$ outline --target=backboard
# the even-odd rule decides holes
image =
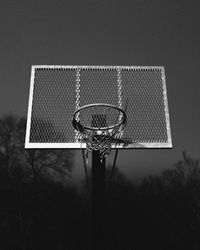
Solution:
[[[123,136],[133,142],[127,145],[117,145],[113,144],[112,147],[127,148],[168,148],[172,147],[168,106],[166,84],[164,67],[156,66],[51,66],[37,65],[32,67],[31,76],[29,100],[27,122],[25,148],[30,148],[85,148],[85,143],[81,143],[77,138],[77,132],[72,125],[72,118],[75,110],[84,105],[95,103],[104,103],[114,105],[126,110],[127,120],[127,124],[124,128],[123,132]]]

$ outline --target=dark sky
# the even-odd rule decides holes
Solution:
[[[181,152],[185,149],[193,156],[199,158],[200,138],[199,130],[200,126],[200,98],[199,67],[200,55],[199,46],[200,42],[199,27],[199,10],[198,1],[191,0],[187,1],[175,0],[171,1],[127,0],[38,0],[18,0],[1,0],[0,13],[0,114],[6,113],[10,111],[15,114],[26,116],[28,102],[30,71],[31,65],[40,64],[57,65],[139,65],[143,66],[152,65],[165,66],[173,145],[173,150],[128,150],[120,152],[118,162],[121,170],[125,171],[131,178],[136,178],[146,173],[153,174],[173,165],[181,156]]]

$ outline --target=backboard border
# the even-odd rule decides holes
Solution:
[[[112,66],[106,65],[52,65],[32,65],[31,70],[30,88],[29,93],[28,111],[27,116],[26,134],[25,139],[25,149],[32,149],[36,148],[41,149],[49,148],[56,149],[56,148],[76,149],[86,148],[85,143],[74,142],[72,143],[33,143],[29,142],[30,133],[31,125],[31,118],[33,99],[34,81],[36,68],[37,69],[86,69],[84,70],[91,69],[97,69],[101,70],[105,69],[116,70],[120,69],[131,70],[159,70],[161,70],[164,101],[166,122],[167,136],[168,139],[167,142],[155,143],[157,142],[149,143],[132,143],[125,147],[121,144],[113,145],[112,148],[126,149],[141,148],[157,149],[158,148],[172,148],[171,130],[170,125],[169,110],[167,96],[166,80],[165,75],[165,71],[164,66],[124,66],[114,65]]]
[[[76,143],[29,143],[27,148],[34,149],[34,148],[43,149],[47,148],[56,149],[84,149],[86,148],[86,144],[84,143],[80,143],[74,142]],[[171,143],[132,143],[132,144],[125,146],[125,148],[123,144],[114,145],[113,144],[111,148],[116,149],[114,148],[125,149],[144,148],[148,149],[167,148],[171,148]]]
[[[31,122],[31,115],[32,111],[33,97],[34,83],[35,73],[35,69],[37,69],[33,66],[32,65],[31,72],[30,87],[29,92],[29,96],[28,109],[27,118],[26,131],[25,144],[25,148],[31,148],[30,145],[31,143],[29,141],[30,136]]]
[[[162,71],[162,75],[163,91],[164,100],[165,112],[166,124],[167,134],[169,145],[170,143],[172,148],[172,145],[171,130],[170,123],[169,108],[168,104],[167,93],[166,81],[165,70],[163,66],[161,70]]]
[[[136,66],[114,65],[32,65],[32,68],[37,69],[48,69],[46,68],[53,69],[59,69],[57,68],[64,69],[78,69],[76,68],[85,69],[112,69],[110,70],[117,69],[124,69],[128,70],[137,69],[159,69],[161,70],[165,67],[163,66]]]

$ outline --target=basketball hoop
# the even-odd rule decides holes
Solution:
[[[122,143],[121,137],[123,132],[123,128],[126,124],[127,119],[126,114],[124,110],[116,106],[109,104],[98,103],[86,105],[81,107],[75,111],[73,116],[72,123],[74,127],[79,133],[79,140],[82,142],[86,142],[86,147],[88,151],[95,150],[99,150],[103,158],[110,153],[112,143],[117,143],[119,138]]]

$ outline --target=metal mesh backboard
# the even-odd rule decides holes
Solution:
[[[123,131],[123,137],[131,139],[132,143],[125,146],[129,148],[141,147],[154,148],[161,148],[172,147],[166,87],[164,68],[155,66],[144,67],[134,66],[32,66],[28,112],[25,148],[84,148],[85,144],[77,141],[77,133],[72,125],[72,118],[75,110],[84,105],[95,103],[102,103],[111,104],[123,108],[127,107],[126,111],[127,117],[127,124]]]

